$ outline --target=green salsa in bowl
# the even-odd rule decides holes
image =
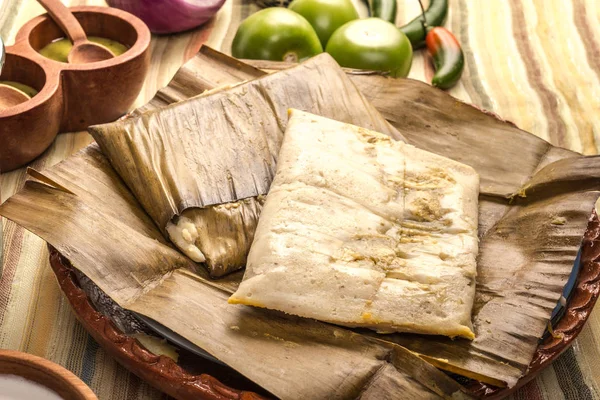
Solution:
[[[68,38],[61,38],[51,42],[38,51],[44,57],[60,62],[67,63],[68,61],[67,57],[73,46]],[[99,44],[109,49],[116,57],[122,55],[128,50],[127,46],[111,39],[93,36],[88,36],[89,41]]]
[[[1,80],[0,79],[0,84],[2,84],[13,87],[23,92],[32,99],[38,92],[39,91],[30,86],[19,82],[12,81],[6,80],[7,81]]]

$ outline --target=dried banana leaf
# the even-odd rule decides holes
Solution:
[[[513,385],[526,370],[573,265],[587,222],[600,188],[600,164],[596,158],[580,156],[576,153],[556,147],[488,113],[482,112],[422,83],[405,79],[392,79],[369,73],[347,71],[351,79],[365,96],[411,144],[470,165],[481,175],[479,233],[481,244],[478,266],[478,288],[473,318],[477,337],[473,342],[457,341],[413,335],[385,336],[418,353],[438,367],[497,385]],[[206,84],[214,80],[227,85],[261,76],[259,71],[245,68],[226,78],[222,72],[232,68],[240,63],[214,51],[203,49],[188,68],[206,72],[201,86],[188,85],[188,94],[194,95],[211,88]],[[177,82],[183,78],[177,74],[171,83],[156,96],[162,100],[150,103],[163,106],[176,97]],[[289,68],[289,63],[256,62],[262,69],[277,70]],[[212,70],[220,72],[212,78]]]
[[[163,107],[178,102],[183,101],[219,87],[225,87],[266,75],[262,70],[234,59],[207,46],[202,46],[198,54],[180,68],[168,86],[162,89],[145,105],[135,110],[132,115],[138,115],[147,111]]]
[[[91,127],[90,132],[117,171],[161,230],[168,231],[176,245],[198,262],[206,257],[211,275],[218,276],[244,265],[248,246],[230,235],[231,242],[235,244],[228,252],[238,252],[233,259],[242,261],[231,265],[223,259],[221,251],[198,238],[200,230],[210,224],[202,223],[190,226],[187,222],[205,218],[197,213],[180,221],[186,226],[178,228],[179,222],[172,219],[183,215],[186,210],[202,208],[266,194],[274,174],[277,156],[287,121],[287,109],[293,107],[389,134],[397,138],[401,138],[397,131],[387,123],[365,99],[329,55],[324,54],[296,67],[204,96],[193,98],[159,110],[110,124]],[[235,220],[224,217],[218,221],[243,229]],[[256,221],[249,218],[246,225],[254,226]],[[208,232],[209,236],[215,236],[216,232]]]
[[[182,335],[280,398],[287,399],[377,399],[396,398],[400,392],[405,398],[448,399],[467,398],[456,382],[412,353],[398,345],[361,335],[349,330],[307,319],[296,318],[277,313],[226,304],[233,287],[217,283],[190,272],[192,262],[159,240],[160,232],[144,213],[123,182],[96,147],[92,145],[55,167],[33,174],[46,183],[28,181],[23,190],[0,206],[0,213],[46,240],[71,260],[74,266],[91,279],[122,307],[148,316]],[[76,171],[86,171],[92,179],[81,179]]]

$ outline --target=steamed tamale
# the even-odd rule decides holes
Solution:
[[[525,372],[573,265],[598,186],[598,165],[596,159],[583,157],[574,152],[554,146],[489,113],[483,112],[425,84],[408,79],[390,79],[370,73],[348,71],[349,76],[369,101],[414,145],[475,167],[481,178],[479,206],[479,236],[501,248],[509,235],[514,244],[492,257],[480,258],[478,265],[480,280],[488,283],[477,287],[473,319],[476,338],[473,342],[448,340],[409,334],[386,336],[386,340],[394,340],[417,352],[441,368],[498,385],[513,385]],[[239,61],[204,47],[194,59],[149,106],[164,105],[187,95],[200,94],[212,84],[231,84],[261,76],[262,72],[252,68],[238,68]],[[560,190],[555,197],[550,196],[550,207],[541,207],[537,197],[527,188],[530,180],[544,175]],[[269,70],[279,70],[291,67],[281,63],[261,62]],[[566,175],[555,180],[556,163],[565,160],[560,169]],[[189,81],[194,69],[204,77],[201,81]],[[557,218],[565,219],[565,225],[547,224]],[[500,235],[490,235],[492,229],[501,225]],[[187,90],[181,94],[177,88],[184,83]],[[482,255],[487,252],[488,245],[479,248]],[[533,233],[534,242],[523,241]],[[557,196],[563,190],[570,197]],[[554,252],[561,257],[547,257]]]
[[[23,190],[0,207],[0,213],[45,239],[71,260],[72,264],[95,283],[123,308],[148,316],[181,335],[282,399],[386,399],[401,393],[410,398],[437,399],[459,399],[464,397],[458,384],[445,375],[402,347],[319,322],[227,304],[232,288],[222,280],[214,281],[190,272],[191,261],[155,238],[161,235],[95,145],[91,146],[59,164],[35,175],[51,185],[28,181]],[[94,179],[81,179],[75,171],[86,171]]]
[[[392,139],[383,134],[296,110],[290,110],[290,117],[280,153],[276,176],[266,201],[249,256],[244,280],[228,302],[257,306],[352,327],[366,327],[385,332],[412,332],[472,338],[471,312],[475,290],[477,243],[477,214],[478,176],[472,168]]]
[[[248,243],[252,242],[253,228],[246,237],[238,238],[236,231],[256,224],[255,213],[249,211],[240,215],[245,206],[232,203],[232,217],[220,212],[218,224],[202,221],[210,215],[201,209],[219,204],[236,202],[240,200],[266,194],[274,174],[277,157],[287,119],[287,108],[294,107],[386,133],[400,139],[398,132],[388,124],[362,96],[330,56],[324,54],[289,70],[186,101],[124,121],[92,127],[90,131],[115,168],[162,231],[189,257],[198,262],[206,260],[212,276],[218,276],[244,266]],[[207,237],[216,237],[217,232],[201,230],[226,223],[236,227],[224,238],[230,243],[225,258],[221,244],[202,240]]]
[[[210,268],[210,275],[215,276],[223,276],[232,270],[234,266],[242,266],[246,264],[246,258],[253,240],[258,220],[264,201],[264,195],[248,198],[239,201],[201,208],[190,208],[183,211],[182,215],[175,218],[175,222],[168,222],[167,231],[172,242],[189,257],[196,262],[205,262]],[[201,252],[200,247],[206,252]]]

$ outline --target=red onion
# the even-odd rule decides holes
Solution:
[[[153,33],[162,34],[179,32],[194,28],[204,23],[212,17],[222,6],[225,0],[107,0],[109,5],[126,11],[135,15],[144,21]]]

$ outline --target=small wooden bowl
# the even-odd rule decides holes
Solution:
[[[70,8],[88,35],[112,39],[129,46],[128,52],[109,60],[87,64],[67,64],[48,59],[39,54],[37,50],[65,35],[47,14],[32,19],[19,30],[14,45],[6,48],[6,60],[0,79],[16,81],[31,86],[40,92],[30,100],[0,112],[0,171],[5,172],[23,166],[41,154],[52,142],[59,132],[84,130],[90,125],[111,122],[127,112],[141,90],[150,62],[149,48],[151,35],[146,25],[138,18],[124,11],[112,8],[83,6]]]
[[[42,358],[25,353],[7,350],[0,350],[0,375],[5,374],[17,375],[39,384],[55,392],[65,400],[97,400],[97,398],[88,386],[72,373],[64,368],[52,362]]]

